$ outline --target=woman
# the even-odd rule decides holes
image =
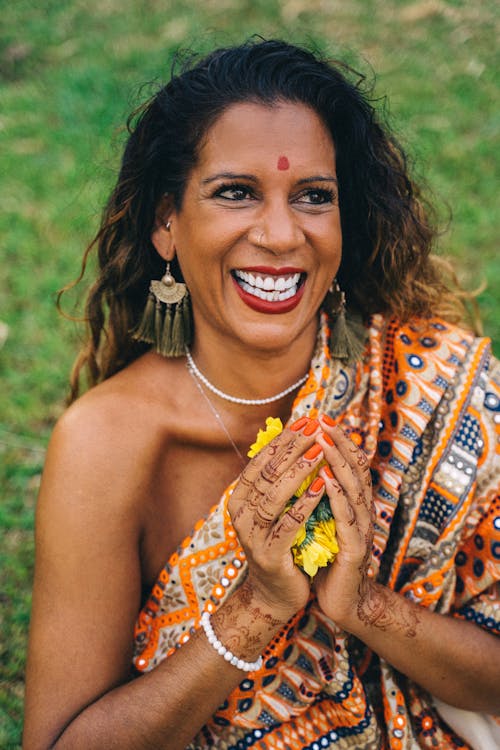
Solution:
[[[499,405],[499,371],[486,342],[455,325],[461,305],[441,279],[429,254],[434,235],[396,144],[377,122],[370,104],[340,70],[295,47],[276,41],[262,41],[216,52],[171,80],[139,113],[126,146],[120,175],[97,236],[100,270],[88,300],[89,341],[75,368],[73,396],[84,366],[93,386],[59,421],[50,444],[37,513],[37,557],[27,685],[25,748],[164,748],[469,747],[443,718],[448,706],[483,714],[500,713],[499,558],[498,466],[493,462]],[[335,518],[339,551],[335,561],[306,576],[289,551],[324,495]],[[287,426],[249,461],[245,453],[270,415]],[[317,476],[294,504],[289,501],[312,472]]]

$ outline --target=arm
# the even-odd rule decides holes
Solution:
[[[351,617],[343,626],[394,667],[437,697],[452,705],[469,710],[498,714],[500,710],[500,640],[472,623],[430,611],[410,601],[396,592],[374,582],[369,582],[355,617]]]
[[[132,630],[139,609],[141,584],[140,547],[141,522],[137,512],[153,490],[147,456],[138,455],[136,446],[125,430],[120,430],[119,449],[109,451],[118,431],[110,432],[111,417],[103,413],[100,425],[94,413],[91,424],[73,412],[57,426],[49,450],[37,512],[37,554],[28,666],[24,750],[115,748],[184,748],[241,679],[243,673],[223,660],[200,632],[154,671],[130,681]],[[249,573],[246,581],[213,617],[213,626],[220,640],[242,658],[251,661],[262,651],[281,625],[307,600],[309,584],[293,564],[280,572],[282,556],[290,559],[289,548],[297,526],[287,533],[279,516],[293,489],[311,469],[311,463],[296,461],[315,438],[303,437],[295,446],[296,436],[284,435],[286,459],[276,468],[278,479],[284,472],[289,480],[271,497],[257,489],[274,447],[270,446],[250,464],[233,495],[232,505],[247,541]],[[245,512],[248,497],[259,497],[261,507],[271,514],[274,524],[264,528],[254,523],[257,512]],[[265,551],[275,525],[283,530],[278,552],[271,560]],[[311,512],[320,496],[317,492],[304,500]],[[131,477],[131,466],[139,467]]]
[[[500,640],[471,623],[432,612],[410,601],[398,593],[370,579],[368,573],[373,531],[373,510],[368,467],[363,455],[340,430],[322,421],[322,426],[333,442],[333,447],[319,435],[318,440],[335,475],[335,479],[322,471],[337,524],[340,552],[334,564],[326,571],[321,571],[315,583],[321,607],[340,627],[353,634],[394,667],[440,699],[461,708],[496,713],[500,712],[500,685],[498,677],[500,666]]]

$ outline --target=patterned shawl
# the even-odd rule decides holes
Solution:
[[[500,631],[500,367],[490,354],[489,343],[440,320],[417,321],[405,326],[373,316],[364,361],[348,368],[329,357],[327,319],[323,318],[308,379],[295,400],[291,421],[305,414],[314,417],[321,411],[330,415],[368,455],[371,462],[377,516],[372,561],[373,574],[380,581],[426,608],[466,619],[497,635]],[[325,617],[312,595],[306,607],[293,617],[263,652],[263,669],[245,676],[188,748],[319,750],[326,747],[404,750],[420,748],[468,748],[472,746],[454,732],[438,712],[431,696]],[[226,509],[231,485],[206,517],[200,521],[167,562],[136,622],[134,666],[140,672],[149,671],[182,646],[200,625],[201,612],[216,610],[244,578],[246,561]]]

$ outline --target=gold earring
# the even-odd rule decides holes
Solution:
[[[355,316],[347,313],[345,292],[341,290],[335,278],[326,297],[327,304],[334,316],[334,320],[330,332],[330,353],[333,358],[342,360],[346,365],[359,361],[363,355],[367,338],[367,330],[362,321],[360,316]]]
[[[141,320],[133,335],[134,339],[154,345],[157,352],[167,357],[176,357],[183,356],[192,339],[192,327],[190,297],[186,284],[176,281],[170,270],[170,262],[167,262],[166,271],[161,280],[152,280],[145,309]]]

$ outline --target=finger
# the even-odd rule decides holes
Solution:
[[[322,445],[326,444],[330,446],[330,451],[325,450],[325,454],[332,466],[337,477],[356,504],[363,503],[369,508],[372,499],[371,476],[367,459],[365,455],[343,432],[338,426],[319,433],[317,440],[318,444]]]
[[[283,474],[275,487],[278,492],[288,500],[295,495],[302,484],[324,459],[324,454],[322,448],[317,443],[313,443],[313,445],[309,446]]]
[[[352,504],[358,506],[367,506],[368,500],[366,496],[359,477],[353,469],[346,457],[332,439],[328,433],[320,433],[317,437],[317,443],[323,447],[325,457],[332,470],[335,477],[347,497]]]
[[[299,530],[306,522],[318,504],[325,491],[325,480],[321,477],[317,477],[311,484],[307,490],[280,518],[273,528],[270,539],[277,548],[290,549],[296,537]]]
[[[373,521],[372,516],[363,511],[362,507],[352,504],[348,497],[328,466],[323,466],[319,473],[325,480],[325,486],[336,525],[337,536],[341,553],[357,560],[363,564],[370,558],[373,538]]]
[[[361,449],[348,437],[339,425],[335,425],[332,419],[327,415],[321,415],[320,419],[322,428],[333,440],[352,468],[357,474],[361,474],[371,487],[371,476],[368,458],[362,449]]]
[[[256,455],[245,468],[243,474],[246,480],[253,483],[258,482],[265,491],[265,485],[274,483],[289,466],[310,446],[314,443],[314,436],[320,430],[318,421],[304,417],[290,427],[286,428]]]
[[[351,536],[357,535],[356,528],[358,525],[355,507],[349,501],[343,488],[328,466],[325,466],[320,469],[320,476],[325,480],[325,489],[330,501],[331,510],[337,525],[338,532],[340,532],[342,527],[346,527],[346,529],[353,529],[353,533]]]
[[[284,473],[282,477],[263,494],[253,514],[252,521],[254,528],[250,535],[254,536],[257,530],[267,530],[279,520],[285,507],[303,482],[323,459],[323,453],[318,445],[313,445]],[[320,484],[324,489],[324,483],[322,479]]]
[[[256,455],[244,469],[230,499],[228,509],[232,518],[243,515],[245,511],[252,512],[272,490],[278,483],[282,476],[306,450],[314,444],[315,435],[319,430],[318,421],[304,418],[288,428],[287,428]],[[297,430],[295,425],[300,426]],[[297,486],[301,483],[299,479]]]

